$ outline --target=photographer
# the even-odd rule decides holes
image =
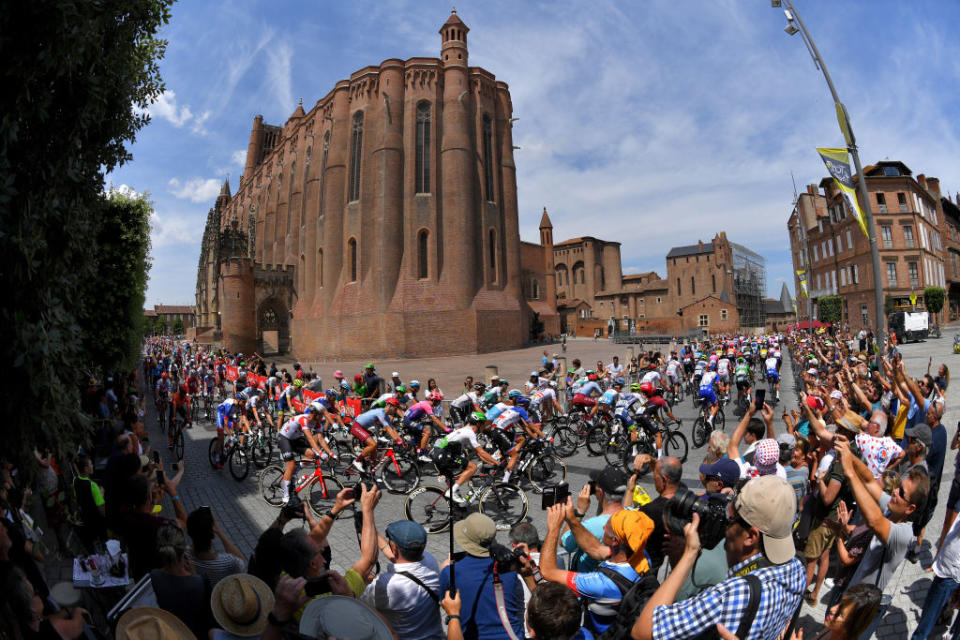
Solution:
[[[632,488],[636,483],[639,469],[652,463],[654,484],[658,496],[647,504],[640,506],[637,510],[647,515],[654,522],[654,529],[646,546],[647,551],[650,557],[651,569],[655,573],[659,570],[664,558],[663,546],[666,530],[664,526],[663,511],[667,503],[677,492],[681,485],[682,477],[682,464],[678,458],[669,456],[654,461],[648,454],[639,454],[635,457],[634,466],[635,471],[628,485],[628,495],[632,493]]]
[[[629,478],[623,469],[609,465],[601,471],[593,470],[590,473],[591,482],[582,489],[577,498],[576,518],[583,518],[589,508],[591,495],[597,498],[598,511],[596,516],[582,521],[581,526],[598,541],[603,537],[605,524],[613,514],[621,510]],[[595,570],[603,558],[591,558],[570,530],[562,535],[560,542],[565,551],[574,554],[571,561],[571,570],[586,572]]]
[[[598,542],[584,528],[574,514],[572,501],[568,498],[567,503],[549,506],[547,518],[548,529],[541,554],[541,571],[545,580],[567,585],[577,596],[585,599],[587,611],[585,626],[594,635],[602,634],[615,620],[623,597],[640,577],[651,568],[644,548],[654,529],[654,522],[642,512],[622,509],[609,518],[604,527],[603,538]],[[557,568],[556,551],[559,532],[566,520],[578,538],[587,544],[592,557],[599,555],[606,557],[595,572],[569,572]]]
[[[774,640],[784,631],[800,602],[806,582],[803,566],[794,556],[795,551],[791,534],[796,510],[796,497],[787,481],[775,476],[763,476],[748,481],[727,508],[729,523],[725,533],[728,579],[689,599],[674,605],[677,593],[694,566],[700,551],[699,514],[694,513],[691,522],[684,527],[685,550],[674,569],[647,603],[632,630],[634,640],[693,638],[721,623],[728,629],[737,631],[737,637],[745,638],[748,627],[765,640]],[[748,574],[757,576],[762,596],[756,604],[755,614],[747,620],[744,615],[751,603],[749,582],[743,577]]]
[[[523,613],[523,594],[518,573],[511,567],[516,558],[508,549],[495,543],[496,524],[490,517],[480,513],[473,513],[463,520],[455,522],[453,532],[457,544],[466,551],[466,555],[455,560],[457,593],[463,601],[459,622],[464,637],[468,640],[510,640],[510,636],[504,626],[505,622],[510,625],[513,634],[520,639],[524,634]],[[440,576],[441,592],[446,593],[450,588],[450,566],[442,568]],[[502,588],[503,610],[498,609],[495,592]],[[501,582],[496,584],[495,577]]]

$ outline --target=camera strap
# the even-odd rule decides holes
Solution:
[[[396,575],[404,576],[418,585],[423,588],[435,603],[436,605],[440,605],[440,597],[424,583],[421,579],[410,573],[405,571],[396,572]]]
[[[495,599],[497,611],[502,625],[506,632],[510,640],[519,640],[510,623],[506,609],[503,587],[499,574],[496,561],[493,563],[493,582]]]
[[[776,566],[761,554],[753,561],[749,563],[733,574],[731,577],[744,577],[756,570],[769,567]]]

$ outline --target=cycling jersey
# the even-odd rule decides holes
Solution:
[[[618,397],[620,395],[619,392],[614,389],[610,389],[605,391],[598,400],[599,403],[611,406],[615,405]]]
[[[531,398],[531,406],[539,407],[546,400],[548,405],[555,401],[556,397],[556,392],[550,387],[535,392]]]
[[[165,398],[168,394],[170,390],[170,386],[168,380],[164,379],[160,379],[156,386],[157,393],[160,397]]]
[[[500,399],[500,390],[497,386],[486,392],[483,397],[483,403],[489,406],[496,404]]]
[[[410,426],[416,421],[425,416],[429,416],[433,415],[433,409],[432,404],[428,401],[422,401],[407,409],[403,418],[403,424],[406,428]]]
[[[445,436],[446,443],[455,442],[460,442],[462,446],[467,447],[472,450],[474,450],[480,446],[477,436],[472,427],[467,426],[456,429]]]
[[[641,383],[650,383],[658,387],[661,383],[661,376],[659,371],[653,370],[646,373],[641,380]]]
[[[303,437],[304,432],[308,430],[312,432],[316,430],[316,426],[311,415],[306,414],[302,414],[294,417],[287,421],[279,430],[279,435],[291,440],[295,440]]]
[[[571,392],[574,394],[581,393],[581,389],[590,381],[585,377],[576,380],[572,383],[571,388]]]
[[[549,386],[549,380],[545,378],[539,377],[536,382],[527,381],[525,384],[528,393],[538,389],[542,389]]]
[[[390,422],[386,415],[385,410],[381,408],[375,408],[360,414],[354,420],[355,423],[362,427],[367,428],[372,427],[379,423],[382,426],[390,426]]]
[[[528,421],[529,417],[525,409],[518,407],[511,407],[498,416],[494,423],[494,427],[501,430],[506,430],[510,429],[522,419]]]
[[[504,402],[499,402],[488,410],[485,415],[487,420],[492,422],[507,409],[512,408],[512,405],[508,404]]]
[[[735,377],[739,380],[741,380],[749,378],[751,373],[749,365],[744,364],[740,364],[742,365],[737,365],[734,371]]]
[[[674,377],[676,376],[680,364],[677,360],[673,359],[668,361],[667,365],[666,370],[667,375]]]
[[[594,393],[599,394],[603,393],[600,387],[595,381],[589,381],[580,388],[580,389],[576,391],[577,394],[581,394],[585,396],[590,396]]]
[[[723,358],[718,361],[717,368],[718,374],[725,374],[729,373],[730,365],[730,360],[726,358]]]
[[[706,371],[701,378],[699,388],[701,389],[699,390],[708,389],[712,390],[713,385],[719,375],[713,371]]]
[[[765,367],[768,375],[773,374],[778,374],[778,359],[771,357],[765,360]]]
[[[707,364],[704,360],[697,360],[694,370],[694,375],[701,376],[706,369]]]
[[[465,408],[469,406],[476,405],[478,401],[477,394],[474,390],[469,392],[465,393],[454,400],[450,406],[460,409]]]
[[[375,400],[371,404],[371,406],[379,408],[385,407],[387,399],[395,397],[395,393],[390,392],[382,394]],[[401,402],[405,403],[406,401],[404,398]]]
[[[217,407],[217,431],[223,431],[225,427],[231,426],[238,420],[240,413],[240,404],[235,398],[228,398]]]

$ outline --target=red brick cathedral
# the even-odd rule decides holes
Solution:
[[[220,342],[234,351],[293,351],[302,357],[420,356],[498,350],[519,346],[529,340],[533,309],[523,292],[512,127],[512,105],[508,86],[486,70],[468,65],[467,27],[454,12],[442,27],[440,58],[391,59],[359,70],[337,84],[307,112],[299,105],[283,126],[267,125],[261,116],[254,117],[244,171],[235,194],[226,182],[207,221],[197,270],[197,337],[204,342]]]

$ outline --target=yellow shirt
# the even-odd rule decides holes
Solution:
[[[892,432],[892,437],[897,440],[903,439],[909,408],[902,403],[901,403],[898,410],[897,416],[895,417]]]

